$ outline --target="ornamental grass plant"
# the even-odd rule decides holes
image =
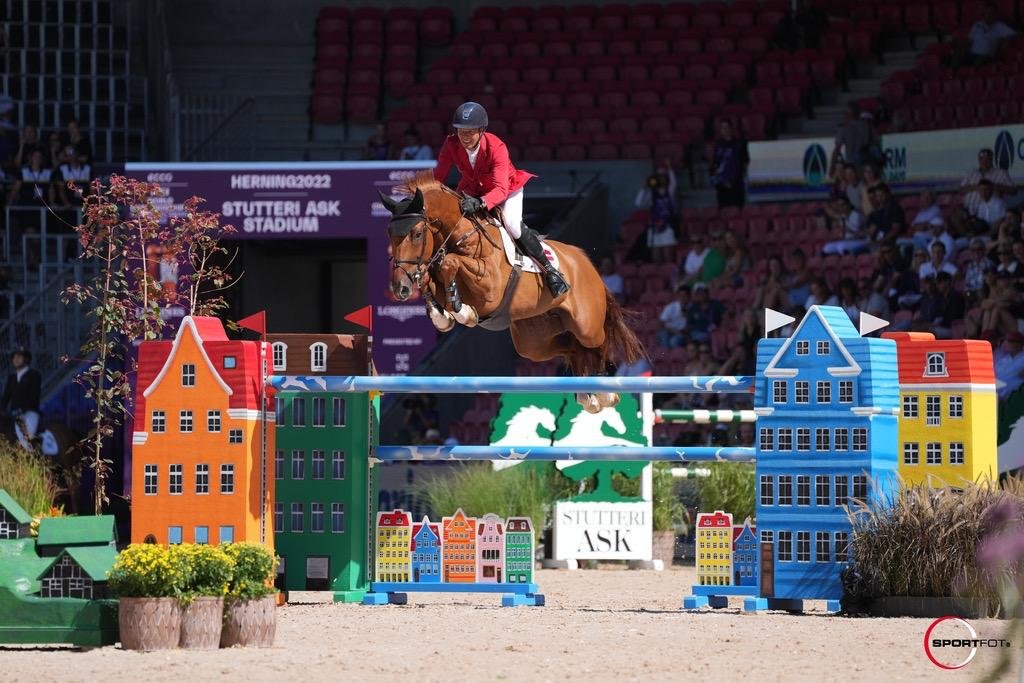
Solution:
[[[755,467],[750,463],[712,462],[707,464],[709,475],[699,482],[700,512],[712,513],[717,510],[733,514],[734,524],[742,524],[747,517],[755,519]]]
[[[0,489],[4,490],[32,516],[48,516],[60,491],[54,474],[48,464],[38,455],[5,438],[0,437]]]

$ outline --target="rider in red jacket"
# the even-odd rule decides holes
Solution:
[[[536,232],[522,222],[524,184],[534,175],[513,166],[506,146],[496,135],[484,131],[489,123],[485,108],[474,102],[466,102],[457,109],[453,118],[453,126],[457,132],[446,138],[440,150],[433,177],[444,182],[452,166],[456,166],[462,176],[457,189],[464,194],[461,204],[463,214],[468,215],[498,206],[502,208],[504,226],[523,252],[539,264],[544,272],[544,281],[553,296],[558,297],[570,291],[564,276],[548,261]]]

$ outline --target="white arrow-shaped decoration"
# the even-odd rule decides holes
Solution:
[[[859,332],[861,336],[865,335],[880,329],[886,327],[890,324],[889,321],[884,320],[872,315],[860,311],[859,326]]]
[[[769,308],[765,308],[764,318],[765,322],[765,337],[771,332],[795,321],[794,317],[774,310]]]

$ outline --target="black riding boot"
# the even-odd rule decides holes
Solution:
[[[535,231],[523,225],[521,237],[516,242],[525,255],[537,262],[542,268],[544,273],[543,278],[546,285],[553,297],[559,297],[567,293],[570,288],[564,277],[550,262],[544,252],[540,241]]]

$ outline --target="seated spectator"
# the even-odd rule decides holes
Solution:
[[[665,263],[673,261],[675,257],[675,247],[677,243],[675,226],[677,181],[669,159],[666,159],[647,180],[646,186],[638,191],[635,201],[637,208],[649,209],[649,217],[647,237],[647,244],[651,252],[652,260],[656,263]]]
[[[710,341],[710,336],[721,321],[724,311],[722,304],[716,300],[710,298],[707,286],[704,282],[698,282],[693,286],[692,295],[692,301],[687,310],[687,331],[691,339],[702,343]]]
[[[862,111],[856,102],[851,102],[849,106],[843,123],[840,127],[835,137],[831,160],[832,165],[838,164],[840,158],[851,164],[860,165],[869,162],[877,162],[881,160],[881,148],[874,125],[872,112]]]
[[[788,275],[781,259],[777,256],[771,256],[768,261],[766,274],[759,287],[758,294],[755,299],[754,308],[758,310],[765,308],[770,308],[781,311],[790,306],[790,297],[787,289]]]
[[[836,179],[833,185],[832,193],[833,205],[835,200],[846,198],[857,211],[861,209],[863,197],[861,192],[862,186],[858,174],[856,165],[851,163],[844,163],[839,166]]]
[[[953,286],[953,276],[947,272],[939,272],[937,275],[922,279],[923,292],[917,313],[912,324],[912,330],[932,332],[939,339],[950,339],[952,335],[952,322],[963,318],[965,310],[964,298]]]
[[[1001,197],[1012,195],[1015,191],[1014,183],[1005,169],[994,166],[993,161],[993,151],[989,148],[982,148],[978,154],[979,166],[968,173],[961,182],[960,192],[963,196],[963,203],[969,214],[973,216],[977,214],[977,206],[981,201],[980,184],[983,179],[991,181],[995,194]]]
[[[804,306],[807,299],[810,294],[810,285],[814,277],[807,265],[807,260],[803,251],[798,248],[792,252],[792,267],[786,282],[790,304],[794,306]]]
[[[375,133],[369,138],[364,146],[363,155],[363,160],[387,160],[392,158],[391,143],[387,136],[385,123],[379,122],[376,127]]]
[[[957,266],[947,259],[946,246],[942,241],[937,240],[932,242],[929,250],[930,258],[920,265],[917,272],[920,280],[924,280],[930,277],[935,277],[938,273],[943,272],[947,273],[952,276],[957,275]]]
[[[419,133],[414,127],[409,127],[404,134],[405,146],[400,150],[398,160],[429,160],[433,158],[431,146],[422,143]]]
[[[906,229],[906,223],[903,209],[893,196],[885,183],[876,185],[872,194],[872,205],[876,207],[868,218],[868,225],[869,233],[874,241],[880,243],[895,243],[897,239],[903,236]]]
[[[1004,274],[1013,278],[1018,278],[1024,275],[1024,268],[1014,255],[1013,246],[1008,249],[1002,246],[998,253],[998,260],[995,267],[996,274]]]
[[[82,196],[88,194],[91,177],[91,166],[87,164],[82,165],[79,154],[73,146],[68,146],[63,153],[63,161],[58,168],[57,191],[63,205],[67,207],[76,207],[82,205]],[[73,183],[81,195],[67,187],[67,183]]]
[[[658,345],[664,347],[680,347],[685,343],[691,295],[688,285],[679,285],[676,289],[676,298],[664,306],[659,316],[661,327],[657,333]]]
[[[849,317],[855,323],[859,320],[860,308],[860,303],[859,292],[856,284],[852,278],[847,277],[840,280],[838,287],[837,304],[842,307]]]
[[[602,280],[608,290],[620,303],[624,301],[624,282],[622,277],[616,270],[614,260],[610,257],[606,257],[602,259],[600,270]]]
[[[35,125],[27,124],[23,127],[16,152],[13,159],[12,164],[16,170],[29,165],[31,161],[32,152],[38,150],[45,153],[45,149],[40,140],[38,134],[38,130]]]
[[[750,258],[749,251],[734,232],[730,230],[724,234],[723,241],[725,261],[725,267],[719,279],[722,283],[728,286],[741,286],[743,282],[743,274],[750,268]]]
[[[982,179],[978,184],[979,201],[974,206],[973,210],[969,210],[973,223],[972,227],[975,234],[988,234],[1006,214],[1006,207],[1001,197],[995,194],[993,183],[987,179]]]
[[[699,281],[705,283],[709,282],[719,277],[725,269],[725,260],[723,238],[722,234],[712,235],[712,246],[704,258]]]
[[[1019,292],[1013,287],[1013,277],[1005,273],[998,273],[993,270],[986,275],[986,286],[984,298],[968,312],[965,321],[965,331],[968,338],[996,339],[1011,332],[1018,332],[1018,317],[1021,313],[1021,298]]]
[[[876,200],[873,195],[874,188],[882,182],[879,167],[873,163],[869,162],[861,165],[861,175],[862,181],[860,185],[862,198],[861,199],[860,210],[863,215],[868,216],[877,208]]]
[[[1021,222],[1021,217],[1019,211],[1011,208],[997,225],[995,232],[995,238],[988,243],[988,254],[990,259],[994,261],[998,260],[998,252],[1004,249],[1011,249],[1014,242],[1022,239]]]
[[[681,265],[680,278],[684,281],[690,283],[697,281],[701,275],[705,259],[710,252],[710,247],[707,246],[707,238],[703,233],[693,234],[692,241],[692,245]]]
[[[866,277],[861,279],[859,291],[861,296],[858,302],[858,309],[863,312],[883,319],[887,319],[891,312],[887,298],[876,286],[877,282],[870,277]]]
[[[47,146],[45,150],[46,164],[52,169],[57,169],[63,161],[63,153],[64,147],[61,142],[61,135],[55,131],[50,133],[47,139]]]
[[[950,233],[944,220],[939,218],[933,220],[930,226],[931,229],[927,241],[926,248],[930,251],[931,245],[938,241],[942,243],[946,249],[946,260],[953,260],[956,253],[956,247],[954,238]]]
[[[911,227],[916,231],[925,231],[930,230],[931,223],[936,219],[943,219],[941,207],[937,204],[934,191],[930,189],[925,189],[920,193],[919,200],[919,209],[911,223]]]
[[[76,118],[70,118],[66,125],[66,130],[64,134],[60,136],[60,141],[61,145],[58,149],[58,151],[69,146],[73,146],[78,154],[80,163],[84,165],[91,164],[93,153],[93,149],[90,140],[81,130],[79,122]]]
[[[965,63],[972,65],[980,65],[992,62],[1004,40],[1015,35],[1015,31],[999,19],[997,5],[993,2],[986,2],[983,17],[974,24],[968,34],[969,45],[965,57]]]
[[[719,367],[717,373],[723,375],[745,375],[756,371],[754,352],[761,333],[761,324],[759,318],[760,307],[752,308],[748,307],[740,314],[735,343],[732,352]]]
[[[824,278],[817,277],[810,283],[810,294],[803,305],[808,309],[815,305],[819,305],[834,306],[838,304],[838,298],[830,290]]]
[[[832,219],[834,232],[840,235],[841,239],[826,243],[822,249],[822,253],[829,254],[861,253],[869,250],[870,241],[864,216],[854,208],[848,198],[842,197],[834,202],[833,208],[826,210]]]
[[[43,151],[37,148],[33,150],[28,164],[23,167],[11,190],[8,200],[8,203],[23,206],[42,206],[44,202],[53,204],[55,200],[52,172],[46,165]]]
[[[969,250],[970,258],[963,266],[964,274],[964,293],[968,303],[972,305],[981,299],[985,282],[986,273],[994,268],[992,261],[987,257],[984,241],[980,238],[974,238],[970,244]]]
[[[717,365],[712,355],[710,347],[708,343],[702,343],[697,348],[697,353],[693,355],[689,355],[686,370],[687,375],[694,376],[705,376],[718,374],[717,369]]]
[[[994,368],[997,381],[997,396],[1001,401],[1007,398],[1024,384],[1024,335],[1014,331],[1006,335],[1002,343],[994,354]]]
[[[872,275],[872,280],[877,290],[894,302],[897,285],[903,273],[907,270],[907,266],[895,245],[884,245],[877,251],[875,269]],[[922,261],[927,258],[927,253],[921,249]]]

